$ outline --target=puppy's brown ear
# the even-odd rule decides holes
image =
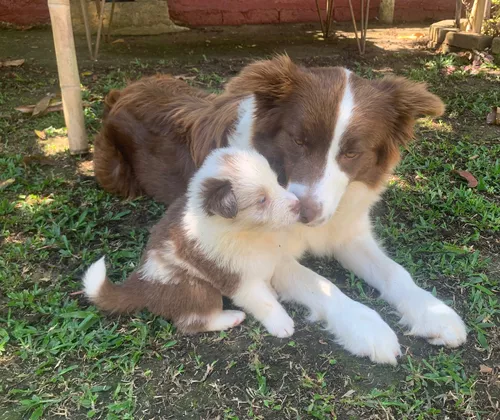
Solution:
[[[218,215],[224,218],[231,219],[235,218],[238,212],[238,207],[237,200],[231,185],[230,181],[213,178],[205,180],[202,187],[202,192],[203,208],[206,213],[211,216],[214,215]]]
[[[298,66],[294,64],[287,55],[278,55],[274,59],[258,61],[245,67],[238,76],[234,77],[225,87],[225,91],[237,94],[254,94],[258,97],[269,101],[273,101],[284,98],[291,92],[295,81],[298,76],[299,72]]]
[[[445,110],[445,106],[442,100],[437,96],[428,91],[426,84],[413,82],[401,77],[388,76],[380,80],[373,82],[380,89],[382,93],[388,95],[391,102],[394,105],[396,116],[393,129],[396,142],[402,145],[406,145],[413,137],[413,130],[416,118],[427,116],[441,116]]]

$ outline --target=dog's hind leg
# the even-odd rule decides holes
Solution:
[[[227,330],[240,324],[245,318],[245,312],[230,310],[223,310],[222,293],[208,283],[186,273],[176,274],[175,283],[163,284],[159,282],[151,282],[151,286],[147,297],[149,310],[172,321],[181,332],[190,334],[202,332]]]

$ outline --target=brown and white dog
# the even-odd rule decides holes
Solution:
[[[368,356],[375,362],[395,363],[400,350],[391,330],[372,310],[349,299],[330,282],[296,261],[306,252],[322,256],[334,256],[340,263],[380,291],[381,297],[394,306],[402,316],[401,321],[412,334],[427,338],[433,344],[454,347],[466,342],[466,329],[462,320],[453,310],[431,294],[416,285],[407,271],[387,256],[374,238],[370,221],[370,209],[381,197],[388,178],[400,159],[399,149],[412,139],[415,120],[420,116],[435,116],[444,113],[444,104],[423,85],[396,77],[388,77],[378,80],[365,80],[343,68],[306,68],[296,65],[285,55],[270,60],[258,61],[244,68],[240,74],[229,82],[223,95],[211,95],[168,76],[146,78],[132,84],[121,92],[113,92],[108,96],[103,128],[95,143],[95,170],[98,181],[107,190],[128,197],[145,194],[168,204],[185,190],[189,178],[211,150],[228,144],[244,149],[255,149],[266,157],[284,185],[301,200],[301,223],[296,226],[287,243],[287,251],[273,275],[272,284],[280,298],[304,304],[318,320],[326,322],[340,344],[355,355]]]
[[[279,185],[275,174],[264,157],[256,152],[221,147],[210,154],[191,180],[187,193],[175,201],[158,224],[153,229],[140,265],[122,285],[115,285],[107,279],[104,257],[90,267],[84,277],[84,291],[91,301],[105,311],[124,313],[146,308],[155,313],[173,321],[180,330],[187,333],[222,330],[238,325],[245,317],[244,311],[222,310],[222,296],[230,297],[234,302],[261,322],[271,334],[281,337],[290,336],[294,330],[293,322],[277,299],[270,284],[277,265],[282,260],[288,228],[299,220],[300,207],[298,198]]]

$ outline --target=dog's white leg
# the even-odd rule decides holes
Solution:
[[[392,260],[383,252],[372,235],[371,231],[368,227],[351,239],[335,247],[334,254],[342,265],[353,272],[379,291],[384,299],[396,308],[402,316],[401,323],[409,327],[411,334],[427,338],[431,344],[456,347],[466,342],[466,328],[464,323],[454,310],[449,307],[430,293],[422,289],[415,284],[410,275],[403,267]]]
[[[262,323],[269,333],[280,338],[291,336],[294,332],[294,323],[283,307],[278,301],[267,283],[260,281],[249,281],[241,286],[232,299],[234,303],[253,315],[256,319]]]
[[[368,356],[373,362],[396,364],[396,357],[400,355],[400,348],[396,334],[392,330],[375,311],[351,299],[344,294],[334,285],[326,279],[300,264],[291,257],[287,257],[279,265],[272,280],[272,284],[282,299],[297,302],[306,306],[311,312],[310,320],[321,320],[326,322],[329,329],[336,337],[336,341],[348,351],[358,356]]]

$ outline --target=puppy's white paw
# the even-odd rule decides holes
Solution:
[[[398,308],[402,315],[400,323],[410,328],[409,334],[423,337],[428,339],[429,343],[436,345],[443,345],[449,347],[457,347],[465,343],[467,334],[465,324],[458,314],[451,308],[435,297],[431,293],[424,290],[419,290]]]
[[[212,316],[208,323],[207,328],[208,331],[220,331],[229,329],[238,325],[245,319],[246,315],[244,312],[235,310],[224,310]]]
[[[268,317],[262,321],[263,324],[269,333],[276,337],[283,338],[288,337],[293,335],[294,331],[294,322],[290,316],[286,312],[281,306],[272,311]]]
[[[351,300],[348,304],[342,307],[342,310],[338,310],[328,315],[328,327],[336,336],[336,342],[352,354],[363,357],[367,357],[375,363],[397,365],[396,358],[401,355],[400,347],[397,336],[384,320],[373,310],[357,302]]]

